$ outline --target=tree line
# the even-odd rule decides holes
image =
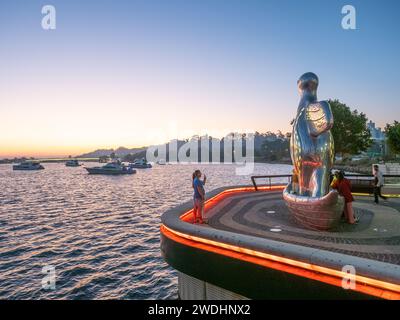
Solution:
[[[339,156],[344,157],[352,155],[357,155],[370,149],[373,145],[373,140],[367,124],[368,120],[366,114],[355,109],[353,110],[348,106],[337,99],[328,100],[331,107],[334,119],[334,125],[331,131],[334,139],[335,156]],[[256,148],[256,156],[268,161],[277,161],[286,160],[290,155],[290,137],[291,133],[283,134],[279,131],[277,134],[270,132],[258,135],[271,138],[264,141],[259,149]],[[390,151],[391,157],[394,158],[400,153],[400,123],[396,120],[391,124],[387,124],[384,130],[386,137],[386,141]]]

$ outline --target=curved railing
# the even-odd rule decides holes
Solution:
[[[374,186],[373,174],[345,174],[346,178],[350,178],[352,187],[352,192],[357,193],[361,193],[372,194]],[[261,184],[264,186],[273,186],[277,179],[282,179],[283,178],[287,179],[287,183],[291,183],[292,175],[287,174],[285,175],[257,175],[251,176],[251,180],[255,190],[258,191],[259,186],[256,181],[260,179],[265,179],[265,184]],[[400,175],[395,175],[385,174],[384,176],[386,183],[395,181],[395,185],[398,185],[398,193],[400,193]]]
[[[272,187],[273,183],[272,184],[272,179],[282,178],[286,178],[288,179],[287,183],[290,183],[291,181],[292,175],[258,175],[254,176],[251,176],[252,183],[256,191],[258,191],[258,187],[256,181],[256,179],[266,179],[267,181],[266,185]]]

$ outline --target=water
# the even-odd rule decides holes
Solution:
[[[12,171],[11,165],[0,165],[0,299],[177,299],[177,273],[162,260],[159,248],[160,215],[169,208],[191,199],[192,193],[190,177],[195,168],[199,168],[208,175],[206,190],[228,185],[250,184],[250,176],[236,176],[234,165],[177,165],[155,166],[151,169],[139,170],[136,175],[110,176],[88,175],[83,168],[69,168],[61,164],[44,164],[46,169],[41,171]],[[256,164],[254,174],[290,174],[291,165]],[[42,268],[50,264],[56,268],[56,290],[42,290]]]

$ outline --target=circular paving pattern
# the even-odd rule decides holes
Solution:
[[[328,231],[319,231],[309,230],[297,224],[288,210],[282,196],[282,192],[253,192],[235,195],[226,198],[207,211],[206,215],[209,219],[209,226],[214,228],[295,244],[367,258],[400,265],[400,199],[391,199],[385,204],[375,205],[371,197],[357,197],[353,205],[355,213],[360,219],[359,223],[351,226],[344,221],[334,230]]]

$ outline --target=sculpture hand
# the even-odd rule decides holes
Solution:
[[[311,103],[307,106],[305,110],[306,114],[306,118],[310,132],[311,136],[317,136],[324,132],[330,130],[333,126],[333,117],[331,109],[329,103],[326,101],[319,101],[321,102]]]

